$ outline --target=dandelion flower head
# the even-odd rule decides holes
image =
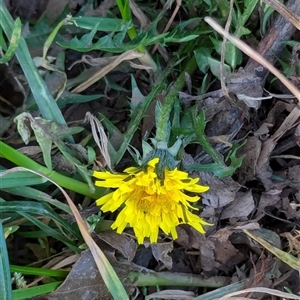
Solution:
[[[95,201],[104,213],[108,211],[115,212],[119,207],[121,210],[111,228],[116,229],[118,233],[122,233],[127,225],[133,228],[134,232],[139,244],[143,243],[145,238],[149,238],[151,243],[157,243],[160,228],[167,235],[171,235],[173,239],[178,238],[176,228],[179,224],[187,224],[191,226],[201,233],[206,233],[202,225],[211,225],[189,210],[199,210],[190,204],[199,201],[199,196],[186,194],[186,192],[197,193],[206,192],[210,187],[197,184],[200,178],[191,178],[187,173],[176,168],[170,170],[166,167],[160,172],[157,171],[157,166],[159,162],[159,158],[157,157],[152,159],[142,168],[131,167],[126,169],[123,174],[113,174],[109,172],[94,171],[93,176],[97,178],[95,185],[101,187],[116,189]],[[158,173],[162,173],[161,177]]]

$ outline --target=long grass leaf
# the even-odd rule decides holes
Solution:
[[[53,277],[60,277],[65,278],[69,273],[69,271],[61,270],[56,270],[41,268],[29,267],[25,266],[25,267],[22,266],[10,265],[10,268],[11,272],[18,272],[23,274],[24,275],[46,276]]]
[[[48,194],[34,188],[26,186],[22,187],[6,188],[2,190],[13,195],[17,195],[21,196],[26,199],[27,198],[33,200],[35,200],[48,203],[49,204],[54,207],[58,208],[68,214],[71,214],[71,210],[70,210],[69,206],[55,199],[54,199]]]
[[[31,298],[39,295],[43,295],[51,292],[55,290],[62,282],[63,281],[58,281],[56,282],[50,283],[24,289],[14,290],[12,294],[13,294],[13,300],[31,299]]]
[[[29,185],[34,185],[41,184],[46,182],[45,179],[41,178],[41,177],[36,175],[29,172],[16,172],[13,174],[8,174],[2,178],[1,173],[5,171],[4,170],[0,170],[0,175],[1,179],[0,184],[0,189],[9,188],[19,187],[23,187]]]
[[[25,213],[19,212],[19,214],[41,229],[43,231],[47,233],[47,235],[52,237],[62,242],[69,248],[76,253],[80,252],[77,246],[76,246],[65,236],[56,230],[52,228],[44,223],[38,220],[37,218]]]
[[[22,213],[38,215],[50,217],[52,220],[57,222],[63,228],[75,237],[80,239],[81,238],[80,234],[71,227],[69,223],[48,207],[44,203],[40,203],[31,201],[11,201],[7,202],[0,202],[0,213],[15,212],[22,214]],[[71,242],[71,240],[66,238],[65,235],[61,235],[64,237],[64,241]],[[49,230],[53,229],[47,226],[49,235],[51,236]]]
[[[3,230],[1,219],[0,220],[0,299],[5,300],[12,300],[12,292],[11,279],[9,267],[9,262],[7,248]]]

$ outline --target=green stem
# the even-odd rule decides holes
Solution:
[[[167,142],[168,134],[168,123],[170,119],[170,114],[174,104],[175,100],[178,96],[178,92],[181,91],[185,83],[185,75],[186,73],[190,75],[194,72],[197,67],[197,63],[194,54],[188,61],[186,66],[177,79],[166,96],[162,105],[161,111],[160,111],[156,126],[156,141],[163,141]]]
[[[125,0],[123,4],[123,0],[116,0],[117,4],[123,20],[126,22],[132,22],[132,17],[129,2],[129,0]],[[137,37],[137,33],[136,29],[132,23],[132,27],[127,30],[127,33],[130,39],[132,40]],[[140,52],[145,52],[146,50],[147,49],[143,46],[140,46],[136,49]]]
[[[216,288],[228,285],[230,282],[230,278],[218,276],[209,278],[207,279],[200,275],[189,274],[183,273],[159,272],[152,272],[145,274],[137,272],[130,272],[129,279],[136,284],[136,286],[180,286],[192,286],[203,287]]]
[[[61,186],[61,187],[75,192],[89,197],[93,199],[97,199],[103,195],[103,189],[96,187],[95,193],[93,193],[89,190],[89,186],[85,183],[61,174],[55,171],[49,169],[41,165],[8,145],[1,141],[0,142],[0,155],[18,166],[26,168],[31,170],[36,171],[45,175],[54,181]]]
[[[132,27],[130,27],[127,31],[127,33],[131,40],[135,39],[137,37],[137,33],[136,29],[133,24],[131,11],[129,3],[129,0],[116,0],[117,4],[123,20],[128,23],[128,22],[132,22]],[[157,66],[151,56],[143,45],[139,45],[136,50],[145,54],[141,57],[139,59],[143,66],[144,65],[150,67],[153,73],[157,71]]]

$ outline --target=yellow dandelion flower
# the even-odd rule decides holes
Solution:
[[[146,237],[150,238],[150,243],[156,243],[158,238],[159,228],[167,235],[171,234],[174,240],[177,236],[176,227],[181,224],[188,224],[200,232],[205,233],[202,225],[211,225],[188,210],[199,210],[191,205],[199,200],[200,196],[191,196],[186,194],[185,191],[196,193],[206,192],[210,187],[197,184],[200,178],[193,178],[189,177],[188,173],[181,171],[176,168],[172,170],[164,169],[160,179],[156,168],[160,158],[154,158],[148,162],[145,168],[141,168],[131,167],[126,169],[123,174],[113,174],[109,172],[104,172],[94,171],[93,176],[99,179],[95,183],[98,187],[114,188],[116,190],[107,194],[96,201],[97,206],[101,206],[101,210],[105,212],[109,211],[113,212],[121,207],[121,211],[112,225],[112,229],[117,229],[117,233],[122,233],[127,225],[133,228],[139,244],[143,243]]]

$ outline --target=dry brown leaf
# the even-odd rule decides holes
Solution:
[[[210,186],[210,190],[207,192],[202,194],[202,202],[205,204],[214,208],[220,208],[225,206],[232,202],[236,197],[236,192],[240,189],[240,185],[236,182],[230,177],[219,179],[215,177],[211,174],[206,172],[200,172],[200,176],[202,184]]]
[[[135,50],[129,50],[116,57],[113,61],[98,71],[92,76],[84,82],[71,91],[73,92],[71,93],[79,93],[83,91],[102,78],[111,71],[117,66],[124,61],[131,60],[138,58],[141,60],[142,58],[147,56],[147,54],[145,53],[139,52]]]
[[[233,292],[221,298],[218,299],[221,300],[256,300],[252,298],[238,297],[234,297],[241,294],[250,293],[261,293],[265,295],[274,295],[280,297],[284,299],[289,299],[300,300],[300,296],[297,296],[289,293],[283,292],[273,289],[261,287],[254,287],[256,288],[251,288],[245,289],[235,292]]]
[[[293,12],[288,9],[285,5],[277,0],[263,0],[265,3],[269,5],[273,8],[280,14],[290,22],[299,30],[300,30],[300,17]]]
[[[278,120],[279,115],[285,111],[289,112],[290,113],[294,108],[295,106],[296,105],[281,101],[277,101],[275,104],[268,113],[267,119],[262,122],[267,124],[267,126],[271,127],[275,126],[275,125]]]
[[[206,236],[198,232],[198,231],[191,227],[186,225],[182,225],[177,227],[178,237],[175,242],[188,249],[194,248],[195,249],[200,249],[200,246],[206,242]]]
[[[299,193],[295,193],[295,201],[291,201],[288,197],[283,197],[282,202],[282,210],[283,210],[285,214],[287,219],[300,219],[300,209],[299,211],[300,205],[300,193],[298,192]]]
[[[66,6],[67,5],[69,5],[71,9],[76,9],[77,5],[82,5],[84,2],[84,0],[50,0],[45,13],[50,23],[53,23],[62,13]]]
[[[68,251],[64,254],[67,256],[60,256],[52,258],[49,262],[44,265],[43,266],[44,269],[49,269],[56,270],[64,268],[67,266],[70,266],[74,264],[80,257],[80,256],[81,255],[77,254],[70,255],[69,251]],[[28,284],[27,283],[27,287],[29,287],[37,285],[39,282],[45,278],[45,276],[42,276],[38,277]]]
[[[300,115],[300,111],[297,105],[294,108],[286,118],[279,128],[276,131],[267,141],[263,143],[260,155],[257,161],[256,175],[260,178],[264,185],[266,190],[267,191],[273,188],[274,184],[270,179],[271,174],[269,164],[271,154],[277,144],[278,140],[290,129],[291,129],[295,122],[299,119]]]
[[[260,54],[254,50],[244,42],[225,31],[219,24],[210,17],[205,17],[204,20],[214,29],[221,34],[233,44],[250,57],[266,68],[282,82],[298,100],[299,102],[300,100],[300,92],[293,83],[288,80],[280,71],[269,62]]]
[[[300,165],[296,165],[296,166],[291,167],[288,169],[287,178],[293,182],[295,183],[294,187],[298,189],[299,192],[300,190]],[[298,186],[297,184],[298,182]]]
[[[87,112],[85,118],[84,122],[89,122],[91,126],[93,137],[99,149],[101,154],[103,157],[105,163],[102,167],[108,166],[109,169],[112,170],[111,162],[108,150],[108,139],[101,123],[98,118],[94,117],[90,112]]]
[[[175,290],[165,290],[157,292],[156,292],[149,295],[145,297],[145,300],[156,299],[162,299],[186,300],[192,300],[195,298],[195,294],[194,293],[189,291]]]
[[[227,241],[230,236],[234,233],[237,232],[241,232],[241,230],[246,229],[250,230],[259,229],[260,227],[258,223],[254,221],[250,221],[246,222],[238,222],[236,225],[232,226],[227,226],[223,228],[220,229],[209,237],[212,239],[218,240],[221,242]]]
[[[99,238],[108,244],[114,249],[116,249],[122,253],[124,257],[125,257],[129,260],[127,261],[132,261],[136,254],[137,246],[135,240],[123,234],[119,234],[113,231],[109,231],[111,232],[102,232],[96,235],[99,237]]]
[[[231,242],[227,239],[217,240],[215,234],[213,237],[211,236],[207,239],[205,243],[200,246],[201,267],[203,271],[207,274],[212,275],[216,275],[218,271],[222,270],[227,273],[233,270],[237,264],[241,262],[245,259],[244,254],[234,247]]]
[[[136,17],[140,24],[140,28],[144,30],[147,30],[149,27],[151,23],[151,22],[147,16],[144,13],[138,5],[132,0],[129,1],[131,11],[134,16]]]
[[[228,240],[226,241],[221,242],[217,240],[213,243],[215,243],[215,250],[214,248],[215,256],[215,260],[220,263],[221,263],[222,267],[226,266],[230,267],[237,264],[237,261],[234,261],[234,257],[238,254],[242,255],[243,256],[240,251],[233,246]]]
[[[239,181],[243,184],[246,182],[251,181],[255,178],[257,161],[259,157],[261,149],[262,144],[258,137],[253,136],[255,137],[248,137],[247,139],[247,143],[240,149],[238,153],[239,155],[244,154],[245,154],[245,156],[242,165],[238,170],[239,177]]]
[[[208,239],[205,243],[200,246],[201,266],[202,270],[206,272],[212,272],[213,276],[215,274],[217,274],[217,272],[221,266],[222,265],[218,262],[216,262],[214,253],[215,247],[215,245],[213,241],[209,240]]]
[[[251,190],[246,193],[241,194],[237,195],[236,199],[223,209],[221,216],[221,219],[234,218],[236,218],[244,220],[254,210],[255,206]]]
[[[161,243],[151,244],[152,253],[155,258],[157,261],[161,261],[167,268],[169,270],[171,270],[173,266],[172,259],[170,255],[168,254],[172,252],[174,247],[173,242],[164,242],[166,243]]]
[[[82,252],[80,257],[63,283],[57,290],[47,295],[35,298],[37,300],[55,300],[62,299],[66,300],[83,299],[92,299],[111,300],[112,298],[98,270],[93,257],[90,251],[88,250]],[[129,273],[134,270],[130,266],[117,263],[113,267],[121,281],[125,281]],[[129,295],[131,294],[134,288],[133,283],[132,285],[127,282],[124,286]]]
[[[273,194],[271,190],[270,193],[262,193],[262,194],[259,200],[259,204],[256,211],[255,218],[258,219],[262,218],[265,214],[265,208],[268,206],[272,206],[276,204],[277,202],[281,200],[280,195],[279,196],[280,192],[279,190],[276,195],[274,192]]]
[[[294,135],[296,143],[298,146],[299,148],[300,146],[300,123],[296,128]]]
[[[105,17],[109,11],[111,7],[115,6],[115,1],[113,0],[103,0],[105,1],[101,1],[100,5],[96,8],[93,10],[88,11],[84,14],[87,16],[98,16]]]
[[[295,255],[299,255],[300,251],[300,244],[299,235],[299,231],[296,230],[296,233],[294,237],[290,232],[285,232],[279,235],[284,237],[288,240],[289,248],[288,253],[291,253]]]

